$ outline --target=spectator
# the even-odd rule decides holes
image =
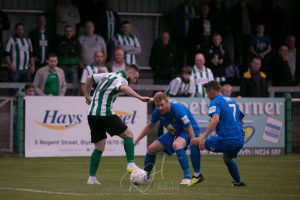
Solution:
[[[35,96],[36,94],[35,86],[31,83],[27,83],[29,84],[26,84],[24,90],[25,88],[25,95],[28,96]]]
[[[21,23],[17,23],[15,27],[15,35],[10,37],[8,40],[4,53],[6,63],[10,72],[10,80],[13,82],[29,82],[30,80],[30,74],[33,74],[35,71],[35,66],[33,54],[32,44],[30,39],[29,38],[25,36],[25,26]]]
[[[10,24],[7,16],[5,12],[2,12],[0,9],[0,64],[2,64],[2,51],[3,47],[2,44],[3,46],[2,41],[2,32],[5,30],[9,30],[10,28]]]
[[[182,68],[181,75],[178,77],[172,80],[166,92],[167,95],[173,97],[190,97],[194,95],[195,89],[195,85],[193,84],[191,84],[191,79],[192,71],[191,67],[187,66],[186,66]]]
[[[240,74],[238,66],[235,65],[232,59],[230,59],[230,63],[228,67],[225,68],[225,73],[226,83],[233,85],[240,85]]]
[[[84,94],[85,96],[85,83],[88,76],[94,74],[103,73],[107,73],[108,71],[108,70],[106,66],[104,66],[105,58],[104,53],[101,51],[96,51],[94,54],[94,62],[91,64],[85,67],[82,74],[80,83],[80,90],[83,96]],[[92,92],[91,96],[92,96],[94,89],[93,87],[91,94]]]
[[[191,39],[191,46],[193,50],[192,54],[189,56],[189,60],[188,63],[191,64],[195,54],[199,52],[204,53],[206,56],[208,50],[211,38],[212,26],[211,19],[209,15],[209,5],[207,4],[202,4],[200,8],[201,13],[199,18],[196,18],[191,21],[190,32],[189,34]]]
[[[114,37],[116,33],[120,33],[121,23],[120,18],[118,14],[113,8],[113,0],[103,0],[104,2],[104,8],[97,11],[95,17],[94,21],[96,26],[96,33],[100,34],[105,40],[107,45],[107,61],[111,61],[113,56],[114,50]]]
[[[224,86],[223,84],[222,91],[223,95],[226,96],[231,97],[232,95],[232,86],[229,84],[225,84]]]
[[[209,65],[208,65],[212,71],[216,81],[220,82],[221,83],[225,82],[225,69],[228,65],[229,61],[229,58],[227,49],[223,43],[222,42],[222,36],[218,33],[214,33],[212,37],[212,42],[211,46],[208,51]]]
[[[114,51],[114,54],[113,61],[108,62],[106,65],[108,69],[108,71],[113,72],[117,72],[126,70],[125,69],[125,67],[129,66],[127,65],[129,64],[125,63],[124,58],[124,50],[120,48],[116,48]]]
[[[267,33],[271,36],[272,40],[272,47],[276,50],[279,46],[284,40],[284,38],[287,34],[287,25],[288,23],[287,19],[287,15],[283,8],[279,5],[278,0],[271,0],[269,1],[264,1],[266,6],[264,6],[260,15],[260,19],[266,26],[266,33]],[[294,19],[298,19],[300,18],[296,18]]]
[[[288,63],[291,73],[293,80],[295,84],[296,85],[300,83],[300,53],[298,50],[297,52],[296,43],[296,37],[293,35],[289,35],[286,40],[286,44],[288,48]]]
[[[290,67],[288,61],[288,47],[285,45],[281,45],[278,51],[278,55],[275,58],[272,65],[272,82],[273,86],[292,86],[293,84],[293,78]]]
[[[136,64],[136,55],[140,54],[141,52],[141,47],[138,38],[134,35],[132,33],[132,25],[130,21],[125,20],[122,23],[121,33],[117,34],[115,37],[115,46],[123,49],[125,53],[125,62],[128,64]]]
[[[212,30],[213,32],[217,32],[221,34],[223,36],[227,35],[228,31],[229,21],[229,13],[223,1],[221,0],[211,0],[210,5],[210,12],[212,27],[213,28]]]
[[[264,72],[260,71],[262,62],[260,57],[253,57],[251,63],[251,69],[244,73],[243,77],[241,81],[240,95],[243,97],[267,97],[268,95],[268,84],[267,77]]]
[[[205,67],[205,58],[203,54],[199,53],[195,55],[195,64],[192,69],[192,73],[191,84],[194,84],[195,86],[195,92],[194,92],[196,97],[206,97],[207,95],[203,86],[204,84],[209,82],[210,81],[214,80],[213,74],[209,68]]]
[[[78,81],[78,64],[80,53],[80,47],[79,43],[77,39],[73,34],[73,30],[72,26],[68,25],[67,25],[64,30],[65,34],[64,35],[59,37],[58,40],[57,50],[59,62],[59,64],[62,68],[66,77],[67,82],[70,83],[77,83]]]
[[[96,51],[102,51],[104,55],[104,59],[106,60],[107,51],[106,49],[106,45],[104,39],[100,36],[96,34],[94,34],[94,29],[95,31],[94,25],[92,21],[87,21],[85,24],[85,31],[86,35],[80,36],[79,39],[79,43],[81,47],[81,61],[79,65],[81,65],[80,69],[81,68],[85,68],[83,67],[89,65],[92,63],[93,63],[93,57]]]
[[[184,66],[187,60],[187,57],[188,51],[191,47],[190,46],[189,32],[190,28],[191,20],[193,20],[198,14],[196,7],[193,4],[193,0],[184,0],[184,3],[181,4],[177,6],[173,14],[172,21],[173,26],[174,28],[176,45],[178,61],[178,66],[180,67]]]
[[[151,50],[150,59],[150,66],[154,75],[154,84],[168,85],[172,79],[173,76],[176,70],[176,61],[175,48],[171,42],[170,39],[170,34],[167,32],[163,32],[160,38],[155,40]]]
[[[36,68],[39,68],[46,65],[46,60],[48,57],[49,53],[53,52],[54,50],[53,44],[55,39],[53,38],[54,36],[50,34],[50,32],[47,28],[47,21],[45,15],[40,15],[37,20],[37,27],[31,31],[28,35],[32,42],[33,50],[35,54],[35,64]]]
[[[78,10],[76,6],[72,5],[72,0],[63,0],[63,4],[56,7],[56,11],[57,27],[56,33],[60,36],[64,34],[64,30],[65,26],[70,25],[75,35],[76,33],[76,25],[80,23],[80,15]]]
[[[45,66],[39,69],[36,74],[33,83],[36,88],[36,91],[38,95],[42,96],[46,95],[51,96],[64,96],[66,91],[66,84],[64,72],[61,68],[57,67],[58,61],[58,56],[54,54],[50,54],[48,60],[48,65]]]
[[[262,60],[262,68],[261,70],[266,73],[269,72],[269,55],[271,52],[271,38],[267,35],[264,34],[265,28],[266,27],[262,24],[258,24],[257,27],[257,34],[251,38],[251,45],[250,49],[253,56],[258,57],[260,57]]]
[[[254,8],[249,4],[248,5],[247,0],[239,0],[239,3],[232,7],[231,11],[230,12],[231,17],[230,18],[231,30],[234,37],[235,61],[235,65],[236,63],[239,67],[244,66],[249,66],[250,44],[251,33],[253,32],[254,28],[255,20],[256,22],[255,12]],[[242,68],[241,69],[242,73],[248,69]]]

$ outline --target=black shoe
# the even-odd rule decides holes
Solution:
[[[237,183],[233,181],[233,185],[231,186],[237,187],[241,186],[245,186],[247,185],[243,182],[241,182]]]

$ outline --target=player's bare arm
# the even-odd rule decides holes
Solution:
[[[124,86],[121,86],[120,90],[128,95],[136,98],[144,102],[149,102],[150,100],[150,98],[149,97],[145,97],[140,95],[133,90],[132,88],[127,85],[122,85]]]
[[[186,127],[185,130],[187,132],[190,139],[191,141],[194,137],[195,138],[194,130],[193,129],[191,125],[190,125]]]
[[[148,123],[144,128],[137,138],[134,142],[134,145],[138,144],[140,140],[144,138],[148,133],[149,135],[150,130],[153,128],[153,124],[152,123]]]
[[[206,149],[205,148],[204,146],[205,140],[215,129],[219,122],[219,115],[215,114],[211,117],[211,119],[206,130],[200,135],[199,140],[199,148],[202,150]]]
[[[92,83],[92,76],[88,76],[85,84],[85,96],[86,102],[89,106],[91,102],[90,91],[91,93]]]

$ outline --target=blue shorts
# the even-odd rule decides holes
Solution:
[[[173,143],[176,139],[178,137],[183,137],[181,138],[185,139],[186,143],[185,149],[187,149],[188,145],[189,145],[190,141],[188,134],[184,131],[182,133],[178,135],[174,135],[168,132],[162,135],[157,139],[164,147],[164,151],[167,155],[171,156],[176,151],[173,148]],[[199,137],[199,132],[195,132],[195,136],[198,137]]]
[[[204,145],[207,150],[214,152],[222,152],[225,158],[236,158],[238,153],[243,146],[244,142],[242,141],[233,140],[229,140],[223,141],[225,140],[220,140],[220,138],[216,136],[209,136],[206,140]]]

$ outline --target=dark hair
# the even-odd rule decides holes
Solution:
[[[65,25],[64,28],[64,30],[68,28],[72,28],[72,26],[68,24],[69,25]]]
[[[131,21],[127,20],[123,20],[122,23],[122,25],[129,24],[131,24]]]
[[[215,81],[211,81],[209,82],[203,85],[205,86],[202,86],[206,89],[210,90],[221,91],[221,86],[219,82]]]
[[[127,65],[127,67],[134,70],[138,72],[140,72],[139,67],[138,66],[134,64],[129,64],[131,65]]]
[[[40,14],[39,16],[38,14],[37,21],[37,23],[39,19],[43,17],[47,20],[47,18],[45,14]]]
[[[222,36],[219,32],[215,32],[213,33],[211,38],[212,38],[216,36],[221,36],[222,38]]]
[[[23,26],[25,29],[25,25],[23,23],[19,22],[17,23],[16,23],[15,28],[16,30],[19,26]]]
[[[263,60],[261,58],[257,56],[253,56],[251,60],[251,61],[256,60]]]
[[[53,53],[50,53],[48,57],[48,59],[51,57],[56,57],[57,58],[58,57],[57,54]]]
[[[191,74],[192,74],[192,68],[189,66],[184,66],[181,70],[181,74],[186,74],[184,73]]]
[[[25,85],[25,91],[26,91],[31,88],[35,88],[35,86],[31,83],[29,83]]]

